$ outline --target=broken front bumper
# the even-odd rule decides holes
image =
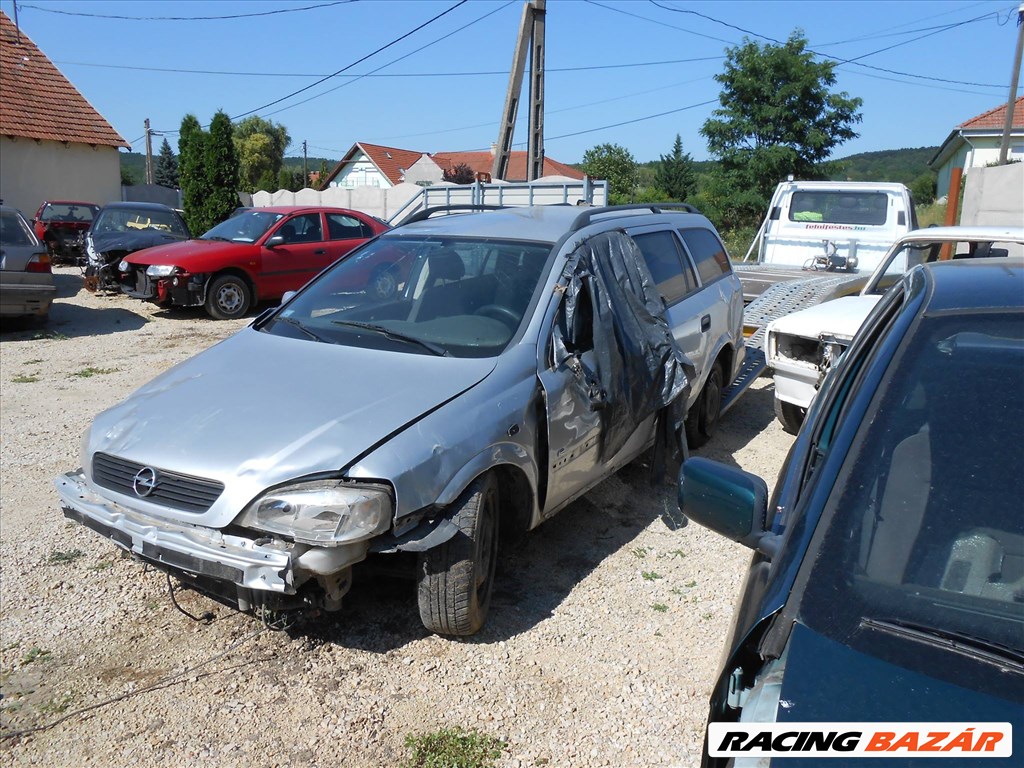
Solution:
[[[182,571],[191,575],[231,583],[243,589],[287,595],[296,594],[295,548],[285,548],[278,544],[263,544],[243,536],[229,535],[214,529],[180,525],[146,516],[100,496],[89,488],[81,472],[70,472],[58,477],[55,482],[65,516],[99,533],[133,554],[166,570]]]

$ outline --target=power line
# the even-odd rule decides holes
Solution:
[[[30,9],[43,12],[69,16],[116,20],[141,21],[195,21],[228,20],[267,16],[313,10],[352,3],[360,0],[333,0],[335,1],[302,7],[250,13],[215,16],[182,17],[168,16],[161,16],[143,17],[90,13],[49,8],[28,4],[21,4],[20,9]]]
[[[232,71],[149,67],[53,60],[53,64],[122,70],[166,73],[250,77],[291,77],[295,78],[326,77],[321,73],[246,72]],[[658,61],[595,65],[584,65],[576,67],[546,68],[547,73],[606,70],[671,65],[704,61],[723,60],[723,55]],[[508,70],[501,70],[458,72],[453,71],[443,72],[377,73],[380,70],[369,73],[347,76],[355,79],[368,77],[383,78],[460,77],[469,76],[508,76]],[[456,33],[476,22],[454,31]],[[506,3],[500,10],[512,3]]]
[[[903,72],[886,68],[861,63],[853,59],[845,59],[814,50],[808,47],[807,52],[820,57],[830,59],[840,64],[847,64],[901,76],[960,85],[979,87],[1005,88],[1005,85],[990,84],[962,81]],[[758,33],[690,9],[681,9],[663,5],[657,0],[648,0],[651,4],[668,11],[696,16],[741,32],[748,35],[760,38],[779,45],[785,45],[785,43],[769,36]],[[584,0],[589,3],[613,10],[618,10],[590,0]]]
[[[452,6],[406,33],[346,66],[329,75],[318,80],[285,96],[231,118],[232,122],[238,119],[255,113],[293,97],[314,87],[338,75],[407,38],[451,12],[467,2],[469,0],[460,0]]]

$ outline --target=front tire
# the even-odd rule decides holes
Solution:
[[[427,629],[437,634],[453,636],[468,636],[476,633],[483,626],[489,608],[498,550],[499,508],[497,480],[491,472],[475,479],[453,504],[451,521],[461,530],[452,539],[419,555],[417,574],[418,605],[421,620]]]
[[[215,319],[221,320],[236,319],[245,315],[251,307],[252,301],[252,293],[246,281],[237,275],[229,274],[217,276],[208,285],[205,307],[208,314]]]
[[[724,376],[721,363],[716,361],[712,368],[697,400],[686,417],[685,428],[688,446],[692,448],[701,447],[709,441],[716,431],[720,417],[724,385]]]
[[[774,410],[777,418],[787,433],[795,435],[799,432],[806,414],[806,409],[800,407],[794,404],[780,400],[776,397],[774,400]]]

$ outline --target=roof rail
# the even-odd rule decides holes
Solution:
[[[585,210],[576,217],[570,226],[569,231],[574,232],[592,223],[594,218],[603,214],[616,213],[630,211],[645,211],[656,214],[663,213],[687,213],[700,214],[699,210],[689,203],[666,202],[664,203],[619,205],[590,208]]]
[[[403,226],[413,223],[426,220],[439,213],[449,214],[464,211],[481,211],[498,210],[507,208],[509,206],[488,204],[453,204],[426,208],[413,214],[403,221],[399,226]]]

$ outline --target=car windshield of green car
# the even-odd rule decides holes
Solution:
[[[449,355],[456,357],[490,357],[500,354],[516,334],[539,287],[551,249],[550,244],[488,239],[394,236],[379,238],[333,266],[286,306],[263,330],[270,333],[327,342],[421,354]]]

